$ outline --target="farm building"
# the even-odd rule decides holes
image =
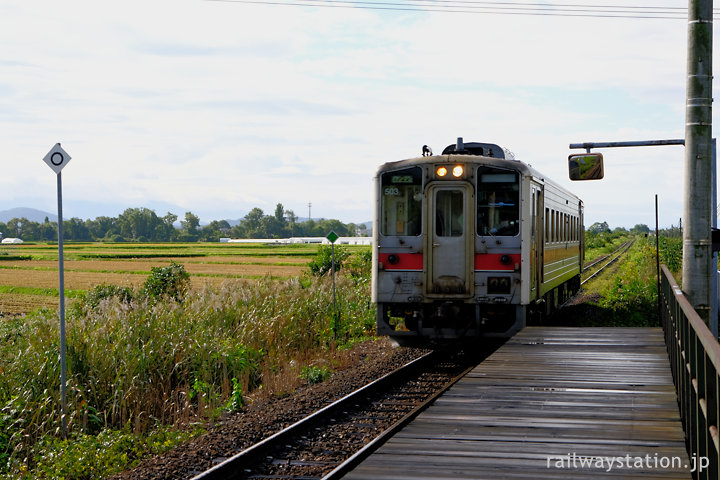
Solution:
[[[23,240],[19,238],[9,238],[11,237],[2,239],[1,243],[4,244],[22,244],[23,242]]]

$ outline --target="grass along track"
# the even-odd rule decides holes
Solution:
[[[654,239],[638,237],[628,249],[617,252],[602,261],[599,265],[607,265],[613,257],[619,259],[605,268],[599,275],[586,279],[579,293],[568,301],[548,323],[548,325],[571,326],[642,327],[657,326],[657,296],[655,276]]]
[[[612,265],[624,255],[632,245],[634,241],[628,241],[624,243],[613,252],[605,256],[598,258],[596,261],[592,262],[583,269],[583,276],[584,278],[580,285],[583,285],[598,275],[604,272],[606,268]]]

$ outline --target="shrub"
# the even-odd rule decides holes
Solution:
[[[152,267],[151,272],[144,284],[142,290],[148,297],[159,298],[167,296],[176,300],[182,300],[186,293],[189,287],[189,275],[185,270],[183,266],[173,261],[169,266],[161,267]]]
[[[683,251],[682,238],[672,238],[660,236],[659,240],[660,258],[660,262],[666,265],[674,274],[678,274],[682,268],[682,259]]]
[[[319,277],[323,276],[331,271],[333,263],[332,258],[332,245],[321,245],[318,249],[318,253],[312,261],[308,265],[311,274]],[[334,247],[335,267],[335,271],[338,272],[342,267],[343,261],[349,257],[350,253],[346,248],[337,245]]]
[[[123,303],[129,303],[133,300],[134,296],[133,290],[129,287],[123,287],[104,283],[96,286],[81,296],[79,304],[87,308],[94,309],[98,307],[101,301],[112,298],[116,298]]]
[[[349,258],[346,264],[346,272],[354,279],[356,283],[369,283],[371,275],[372,253],[371,249],[364,249],[357,252]]]

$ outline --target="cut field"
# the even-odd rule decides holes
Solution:
[[[140,287],[154,267],[167,266],[173,261],[183,265],[190,275],[192,288],[201,288],[205,283],[218,284],[225,282],[247,282],[268,276],[280,279],[295,277],[303,273],[308,262],[317,253],[317,245],[203,244],[123,244],[80,243],[64,245],[64,281],[67,296],[72,297],[103,283],[124,286]],[[22,244],[0,249],[0,314],[22,314],[40,307],[56,308],[59,303],[58,290],[58,259],[57,244]]]

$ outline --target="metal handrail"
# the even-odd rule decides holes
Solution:
[[[720,415],[718,396],[720,361],[720,345],[704,322],[690,304],[666,266],[662,264],[662,322],[678,399],[680,413],[690,456],[697,462],[705,458],[709,463],[708,467],[695,473],[696,478],[719,479],[720,439],[718,435],[718,419]]]

